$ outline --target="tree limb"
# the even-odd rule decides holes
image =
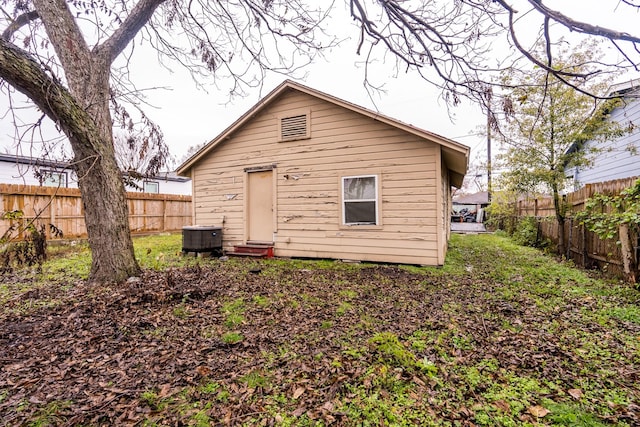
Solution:
[[[522,46],[515,32],[513,16],[515,12],[512,7],[507,4],[504,0],[494,0],[504,7],[509,13],[509,32],[516,47],[529,61],[556,77],[559,81],[581,93],[597,98],[606,98],[590,92],[571,82],[568,78],[581,78],[585,79],[599,73],[599,70],[582,73],[569,72],[553,68],[549,47],[548,17],[545,17],[545,35],[547,63],[545,63],[536,58],[531,51]]]
[[[141,0],[136,4],[127,17],[108,39],[102,44],[94,49],[95,53],[99,55],[106,55],[110,64],[115,59],[124,49],[128,44],[149,21],[158,6],[159,6],[167,0]]]
[[[49,76],[42,67],[30,54],[4,39],[0,39],[0,77],[28,97],[70,137],[80,138],[84,135],[99,135],[95,128],[95,123],[85,109],[80,106],[68,89],[55,79]],[[92,144],[96,141],[81,141],[86,144]]]
[[[32,21],[39,19],[40,16],[37,11],[31,11],[20,15],[14,20],[11,23],[5,30],[2,34],[1,37],[6,40],[10,40],[17,31],[22,27]]]
[[[50,40],[59,59],[64,70],[67,72],[78,68],[79,63],[87,64],[89,58],[89,51],[85,40],[75,18],[68,7],[66,0],[33,0],[33,3],[40,16]],[[88,70],[89,66],[84,68]]]
[[[629,34],[625,32],[621,32],[575,20],[563,14],[544,5],[541,0],[527,0],[535,9],[546,17],[550,18],[568,28],[569,30],[602,37],[612,40],[622,40],[634,43],[640,43],[640,38]],[[629,5],[637,7],[637,5]]]

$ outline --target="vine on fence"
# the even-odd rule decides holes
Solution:
[[[629,280],[636,282],[637,261],[634,256],[633,247],[630,236],[631,232],[640,230],[640,178],[630,187],[615,195],[597,193],[585,201],[585,209],[575,215],[576,219],[590,231],[595,233],[600,239],[613,239],[618,237],[617,243],[621,248],[624,270]]]
[[[596,193],[594,196],[586,200],[584,210],[576,214],[576,219],[586,226],[587,229],[597,234],[601,239],[612,239],[616,237],[620,224],[628,224],[632,230],[636,230],[640,229],[640,178],[633,186],[624,190],[617,195],[612,195]]]

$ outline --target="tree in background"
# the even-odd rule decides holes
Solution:
[[[598,48],[592,44],[588,44],[575,51],[561,50],[559,65],[564,73],[579,76],[570,79],[570,86],[544,68],[537,67],[527,73],[517,71],[503,75],[503,84],[513,88],[504,99],[506,117],[501,129],[506,150],[497,158],[506,169],[501,178],[502,187],[519,194],[546,193],[552,196],[556,220],[559,225],[557,238],[559,252],[564,255],[566,247],[564,239],[565,206],[560,195],[567,187],[569,180],[565,173],[568,169],[589,164],[596,149],[580,149],[587,140],[602,141],[622,135],[629,127],[606,119],[610,112],[621,100],[615,99],[597,102],[587,93],[598,93],[605,97],[611,79],[599,79],[593,66],[598,60]]]
[[[124,187],[115,157],[112,128],[127,121],[120,107],[125,101],[139,106],[138,90],[128,71],[129,60],[141,43],[152,46],[162,65],[174,64],[187,67],[195,78],[210,76],[229,79],[232,93],[242,93],[246,87],[260,85],[267,72],[289,74],[312,61],[318,52],[335,44],[335,37],[326,34],[322,27],[330,14],[339,13],[332,1],[306,3],[302,0],[235,0],[231,1],[107,0],[88,2],[76,0],[1,0],[0,77],[9,96],[16,90],[26,95],[68,138],[84,204],[86,225],[93,256],[90,281],[118,281],[139,273],[130,236]],[[575,73],[557,65],[551,49],[534,52],[522,35],[531,34],[532,24],[540,29],[540,36],[549,48],[557,38],[556,29],[608,39],[620,54],[620,58],[598,64],[600,72],[636,67],[640,53],[640,37],[580,21],[547,7],[539,0],[518,1],[520,13],[510,0],[480,1],[475,0],[443,1],[350,0],[346,4],[360,42],[356,53],[364,55],[366,65],[378,58],[394,58],[396,70],[411,70],[443,90],[443,98],[454,106],[466,95],[486,105],[491,104],[494,83],[491,77],[501,70],[513,69],[517,57],[492,57],[497,39],[564,84],[574,86]],[[616,6],[621,14],[640,9],[633,1],[625,1]],[[18,143],[31,142],[34,132],[17,132]]]
[[[200,151],[203,148],[207,145],[207,142],[201,142],[203,143],[196,144],[189,147],[186,152],[179,161],[178,163],[180,164],[184,163],[190,158]]]

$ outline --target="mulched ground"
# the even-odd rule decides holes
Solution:
[[[134,425],[150,419],[164,425],[193,425],[195,409],[169,410],[142,397],[151,390],[162,401],[199,402],[210,400],[206,416],[216,424],[251,424],[257,418],[264,424],[278,424],[279,416],[261,417],[279,394],[287,399],[279,405],[287,414],[336,425],[354,425],[336,405],[349,399],[349,384],[361,383],[380,356],[371,348],[370,339],[376,332],[390,332],[405,339],[418,330],[450,338],[453,329],[468,341],[468,346],[446,343],[419,349],[417,357],[433,361],[444,384],[436,384],[421,373],[398,370],[403,380],[414,383],[416,395],[431,397],[429,410],[436,420],[472,426],[474,391],[455,385],[463,381],[447,365],[472,365],[492,357],[500,366],[520,374],[560,381],[564,390],[573,389],[578,379],[597,374],[583,371],[584,361],[565,338],[558,337],[545,327],[551,321],[570,324],[595,301],[582,298],[571,299],[551,313],[541,311],[524,295],[501,298],[496,284],[469,276],[452,278],[444,275],[415,273],[393,266],[343,267],[335,269],[291,267],[284,264],[259,264],[239,261],[159,272],[146,271],[140,281],[101,287],[80,283],[64,287],[57,285],[26,291],[7,304],[0,320],[0,425],[23,425],[39,417],[52,425]],[[622,356],[608,361],[621,388],[638,391],[640,372],[632,354],[626,354],[623,342],[616,341],[610,329],[591,323],[589,333],[600,333],[609,350]],[[609,422],[640,423],[640,408],[632,404],[613,408]],[[223,305],[241,298],[244,302],[241,325],[229,326]],[[228,394],[209,399],[201,387],[214,380]],[[242,342],[226,345],[220,337],[231,329],[242,334]],[[259,371],[268,381],[253,386],[246,376]],[[504,324],[520,325],[519,330],[505,330]],[[619,327],[638,328],[637,324],[630,323]],[[523,422],[534,420],[523,413]],[[48,301],[54,306],[36,307]],[[448,345],[448,355],[441,352]]]

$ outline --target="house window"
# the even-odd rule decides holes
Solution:
[[[378,188],[376,175],[368,175],[364,176],[342,177],[343,220],[343,224],[348,225],[378,225]]]
[[[143,186],[143,191],[146,193],[159,193],[159,182],[155,181],[144,181]]]
[[[50,170],[40,170],[41,184],[42,186],[57,187],[67,187],[67,172],[61,172]]]
[[[310,137],[309,114],[305,113],[293,116],[281,118],[279,122],[279,127],[280,141],[286,141],[309,138]]]

